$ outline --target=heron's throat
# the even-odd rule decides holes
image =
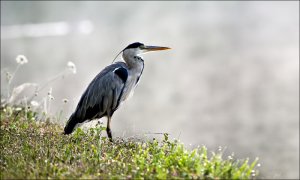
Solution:
[[[124,95],[122,99],[123,100],[129,99],[133,94],[134,90],[138,83],[142,74],[144,67],[144,62],[142,58],[138,56],[134,56],[134,57],[126,59],[124,58],[125,61],[128,67],[128,77],[124,90]]]
[[[123,58],[126,63],[127,64],[129,68],[139,69],[143,67],[144,63],[144,61],[141,57],[136,55],[124,56],[124,55],[123,53]]]

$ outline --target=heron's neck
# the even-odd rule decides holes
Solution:
[[[144,61],[141,57],[136,54],[132,54],[128,53],[127,54],[123,54],[123,58],[126,63],[130,69],[138,69],[138,70],[142,69],[144,65]]]

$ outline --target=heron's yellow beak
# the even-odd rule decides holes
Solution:
[[[172,49],[168,47],[154,46],[145,46],[142,48],[144,52],[155,51],[165,50]]]

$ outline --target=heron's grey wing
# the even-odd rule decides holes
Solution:
[[[108,66],[97,75],[89,85],[84,93],[81,98],[76,109],[75,116],[80,122],[84,122],[86,120],[90,120],[96,118],[100,118],[106,115],[111,116],[116,109],[118,108],[128,75],[127,65],[124,63],[119,62]]]

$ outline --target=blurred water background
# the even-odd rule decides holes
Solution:
[[[172,138],[178,138],[188,146],[204,145],[213,150],[220,146],[227,147],[226,152],[234,152],[237,158],[249,157],[252,161],[256,156],[260,158],[260,171],[263,178],[299,178],[299,1],[279,2],[260,2],[256,1],[248,2],[235,1],[231,2],[129,2],[63,1],[59,2],[1,1],[1,95],[7,95],[6,71],[13,72],[17,65],[15,59],[17,55],[22,54],[26,56],[29,62],[21,67],[15,75],[12,87],[28,82],[42,84],[48,81],[66,68],[68,60],[76,65],[77,73],[67,75],[49,84],[34,100],[40,103],[51,87],[54,99],[51,103],[51,114],[57,114],[63,109],[61,124],[65,123],[66,119],[75,108],[81,95],[89,83],[100,70],[111,63],[116,54],[130,43],[139,41],[149,45],[170,46],[172,50],[144,55],[145,67],[142,77],[133,97],[122,106],[114,115],[112,125],[114,136],[123,136],[142,135],[148,133],[170,133]],[[68,99],[68,103],[63,103],[63,99]]]

